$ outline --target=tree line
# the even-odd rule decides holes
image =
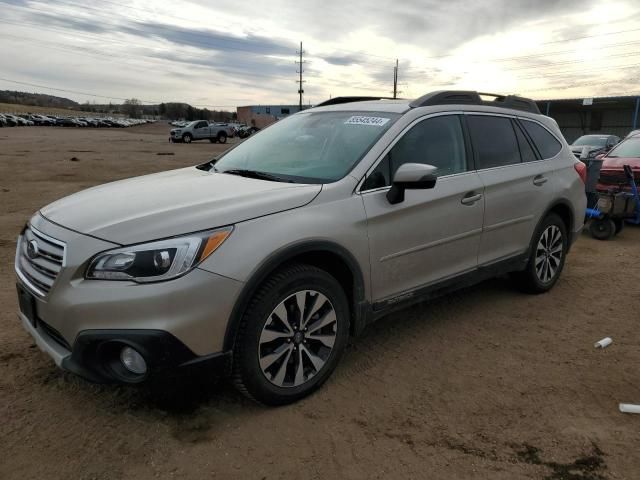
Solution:
[[[27,105],[43,107],[60,108],[105,114],[123,114],[132,118],[141,118],[145,117],[162,118],[170,120],[192,120],[205,119],[210,121],[225,122],[237,119],[236,112],[202,109],[197,108],[185,103],[174,102],[155,104],[143,104],[140,100],[133,98],[125,100],[122,104],[115,104],[111,102],[107,104],[100,104],[87,102],[80,104],[67,98],[43,94],[16,91],[0,90],[0,103]]]

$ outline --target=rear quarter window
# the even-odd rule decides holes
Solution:
[[[526,120],[521,120],[521,123],[528,134],[534,143],[543,160],[556,156],[562,148],[562,145],[550,132],[540,125],[534,122]]]

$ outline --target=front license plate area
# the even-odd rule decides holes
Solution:
[[[36,302],[35,297],[31,293],[27,291],[21,286],[17,285],[19,305],[20,311],[24,314],[35,329],[37,326]]]

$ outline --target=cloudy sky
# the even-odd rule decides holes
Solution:
[[[351,0],[285,1],[102,0],[94,3],[77,0],[0,0],[0,88],[45,93],[100,103],[134,97],[149,103],[179,101],[218,109],[258,103],[297,103],[296,53],[302,40],[304,48],[305,103],[315,103],[335,95],[391,95],[394,59],[399,59],[399,82],[403,97],[412,98],[434,89],[461,88],[501,93],[517,93],[540,99],[640,93],[640,2],[636,0],[606,1],[578,0]]]

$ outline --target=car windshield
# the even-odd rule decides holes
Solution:
[[[606,157],[613,158],[640,158],[640,137],[634,137],[624,141],[614,148]]]
[[[383,112],[356,112],[352,111],[322,112],[310,111],[294,115],[278,122],[251,137],[221,157],[215,164],[216,171],[247,170],[270,174],[288,181],[300,183],[329,183],[341,179],[354,167],[381,136],[399,118],[398,114]]]
[[[608,136],[585,135],[577,139],[572,145],[575,146],[592,146],[605,147],[607,142]]]

